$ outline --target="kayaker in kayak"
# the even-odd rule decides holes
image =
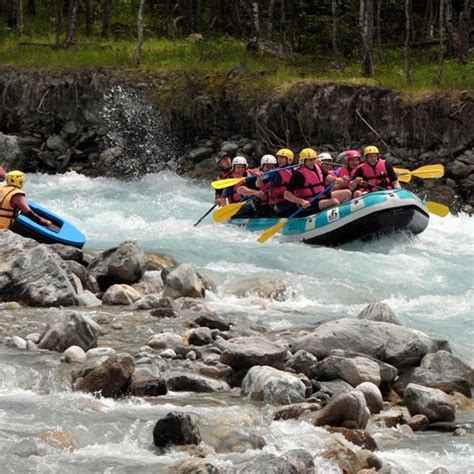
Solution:
[[[33,212],[29,206],[24,191],[22,190],[26,177],[22,171],[10,171],[6,176],[7,184],[0,189],[0,228],[2,230],[11,228],[16,218],[20,212],[35,222],[47,227],[53,223],[47,219],[45,219]]]
[[[232,158],[227,152],[222,152],[217,158],[216,164],[217,164],[219,171],[216,179],[218,180],[230,178],[232,173]],[[215,202],[221,206],[225,205],[224,199],[222,196],[222,190],[215,190]]]
[[[315,150],[310,148],[306,148],[301,151],[299,156],[300,160],[300,166],[296,169],[291,177],[284,194],[284,198],[295,205],[294,210],[298,206],[302,206],[307,210],[300,215],[308,215],[312,213],[316,213],[326,208],[341,204],[337,198],[328,198],[318,199],[312,203],[309,202],[312,197],[324,190],[324,176],[320,166],[316,164],[317,154]]]
[[[380,190],[380,187],[387,189],[400,189],[401,185],[398,181],[398,177],[391,165],[388,164],[381,156],[378,148],[373,145],[369,145],[364,150],[364,156],[366,161],[358,167],[354,174],[354,181],[359,185],[359,189],[363,195],[364,194]]]

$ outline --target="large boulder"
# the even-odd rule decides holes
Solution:
[[[107,289],[102,298],[103,304],[110,305],[130,305],[139,300],[143,296],[139,292],[129,285],[123,284],[114,284]]]
[[[462,378],[469,382],[471,386],[474,386],[474,368],[470,366],[457,357],[447,351],[442,350],[432,354],[427,354],[422,360],[420,364],[420,368],[446,375]]]
[[[383,408],[383,398],[381,393],[378,387],[374,384],[370,382],[364,382],[354,388],[359,391],[364,395],[366,402],[371,414],[376,414],[380,412]]]
[[[23,167],[25,158],[22,151],[20,147],[20,141],[18,137],[14,135],[7,135],[0,132],[0,162],[7,170],[18,169],[22,169]]]
[[[206,286],[204,278],[199,273],[193,265],[189,264],[182,264],[172,271],[166,276],[166,281],[163,296],[168,296],[174,299],[182,297],[187,297],[200,298],[205,296],[205,292]]]
[[[45,245],[39,244],[33,240],[22,237],[10,231],[0,231],[0,291],[1,299],[5,301],[12,300],[18,301],[31,306],[70,306],[78,303],[78,296],[75,284],[75,278],[66,263],[54,252]]]
[[[103,252],[92,261],[88,268],[89,272],[94,275],[102,291],[106,291],[110,286],[121,283],[130,284],[134,283],[140,280],[145,273],[146,265],[146,257],[143,251],[135,241],[126,241],[115,248],[109,249]]]
[[[137,368],[132,374],[130,382],[130,394],[136,396],[157,396],[166,394],[168,390],[165,380],[157,375],[147,368]]]
[[[270,366],[278,368],[282,368],[287,355],[287,351],[286,347],[268,340],[259,336],[253,336],[247,337],[244,336],[232,338],[225,343],[225,348],[220,357],[221,362],[230,366],[235,370],[247,369],[255,365],[261,365]]]
[[[400,395],[403,395],[404,391],[409,384],[412,383],[441,390],[446,393],[459,392],[468,397],[471,397],[471,389],[468,381],[458,376],[430,371],[417,366],[416,368],[406,369],[397,379],[393,386],[394,390]]]
[[[161,450],[173,445],[199,444],[201,441],[201,436],[198,429],[193,422],[191,418],[188,414],[171,412],[164,417],[158,420],[153,430],[153,441],[155,446]]]
[[[401,325],[401,323],[393,311],[390,306],[385,303],[378,302],[370,304],[365,308],[357,315],[357,319],[369,320],[374,321],[385,322],[394,324]]]
[[[71,346],[78,346],[86,351],[96,346],[98,337],[100,333],[100,326],[88,317],[76,312],[70,312],[62,316],[62,320],[55,323],[48,328],[41,337],[38,346],[41,349],[46,349],[54,351],[63,352]]]
[[[326,425],[335,426],[339,426],[354,429],[365,429],[369,419],[370,415],[363,393],[354,390],[348,393],[343,393],[333,396],[329,402],[325,407],[311,415],[311,421],[314,426],[322,426]]]
[[[104,397],[118,398],[128,392],[132,375],[135,368],[135,363],[133,357],[126,353],[120,353],[111,356],[104,362],[97,367],[93,368],[75,380],[73,387],[74,390],[92,393],[99,393]]]
[[[335,349],[345,350],[362,353],[388,363],[398,368],[417,365],[426,354],[442,350],[450,350],[449,345],[446,341],[434,339],[419,331],[389,323],[383,322],[346,318],[342,318],[337,320],[329,321],[322,324],[311,334],[297,339],[290,347],[293,353],[301,349],[309,351],[319,359],[325,358]]]
[[[406,389],[404,395],[404,402],[409,411],[412,416],[419,414],[425,415],[429,419],[431,423],[442,421],[454,421],[455,417],[455,408],[453,400],[447,394],[440,390],[426,387],[415,384],[409,384]]]
[[[306,388],[303,382],[299,378],[292,374],[267,366],[254,366],[249,370],[242,383],[241,388],[241,395],[245,397],[249,397],[254,400],[262,401],[272,404],[285,404],[298,403],[303,401],[305,397]]]

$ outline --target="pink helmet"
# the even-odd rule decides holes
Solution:
[[[344,158],[346,165],[348,162],[349,158],[358,158],[360,161],[362,158],[362,156],[360,152],[356,150],[348,150],[345,154]]]

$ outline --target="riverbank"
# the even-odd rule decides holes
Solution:
[[[253,469],[260,464],[300,469],[302,465],[331,472],[356,472],[365,468],[426,472],[442,466],[455,473],[468,469],[472,439],[472,403],[469,398],[473,372],[454,356],[447,341],[406,327],[386,304],[372,305],[356,317],[341,308],[337,317],[289,322],[282,326],[275,319],[274,304],[294,306],[295,282],[255,275],[222,285],[213,279],[215,271],[197,269],[162,255],[145,255],[137,244],[126,243],[102,253],[36,245],[10,233],[2,233],[2,259],[8,267],[18,259],[30,259],[35,281],[33,293],[20,285],[28,284],[18,272],[9,286],[9,301],[0,306],[1,351],[8,377],[2,377],[1,407],[8,415],[6,443],[0,449],[17,469],[48,464],[57,468],[67,465],[134,468],[194,472],[201,466],[223,473]],[[80,294],[80,286],[96,294],[91,307],[34,309],[25,304],[29,294],[41,306],[50,306]],[[169,412],[175,419],[165,449],[153,432],[156,422],[169,431]],[[219,301],[227,292],[236,298],[235,310],[224,307]],[[448,460],[457,457],[455,470]],[[35,416],[26,423],[24,416],[30,413]],[[99,399],[90,393],[102,390]],[[312,281],[312,293],[320,289]],[[14,414],[22,412],[22,421]],[[353,335],[346,341],[347,330]]]
[[[383,152],[393,164],[411,169],[425,164],[442,163],[448,171],[442,180],[415,181],[415,190],[457,209],[472,211],[474,178],[473,146],[474,126],[472,119],[474,100],[471,92],[435,93],[415,96],[372,86],[358,86],[342,83],[317,83],[306,81],[270,89],[261,88],[257,79],[239,75],[222,77],[178,73],[159,75],[143,72],[138,75],[108,70],[55,71],[32,69],[2,69],[0,76],[2,161],[7,165],[21,168],[26,171],[61,172],[72,170],[91,176],[133,177],[169,168],[194,178],[210,178],[215,176],[215,159],[219,151],[245,153],[255,164],[261,155],[288,143],[295,149],[309,145],[336,153],[343,149],[360,147],[370,142],[379,144]],[[387,144],[387,148],[367,125],[364,120],[374,127]]]

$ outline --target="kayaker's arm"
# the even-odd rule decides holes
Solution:
[[[391,165],[389,165],[386,161],[386,166],[388,178],[389,178],[393,187],[397,189],[401,189],[401,186],[398,180],[398,176]]]
[[[53,223],[49,220],[43,218],[34,212],[32,210],[28,204],[26,197],[22,194],[16,194],[12,199],[12,204],[14,208],[18,210],[24,215],[33,221],[39,224],[47,227]]]
[[[304,186],[304,178],[301,173],[295,172],[291,177],[284,194],[284,199],[292,203],[302,207],[307,208],[310,206],[310,202],[304,199],[298,197],[292,192]]]

